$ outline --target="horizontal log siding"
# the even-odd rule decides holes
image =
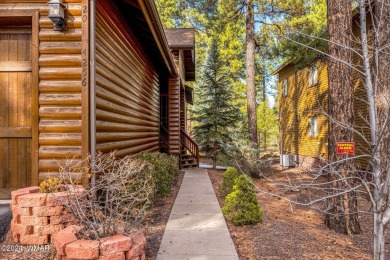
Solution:
[[[69,5],[67,11],[69,19],[67,20],[68,30],[63,32],[54,31],[53,24],[48,17],[48,7],[47,0],[37,0],[33,1],[21,0],[3,0],[0,4],[0,10],[39,10],[40,17],[39,22],[40,31],[39,36],[39,153],[39,161],[38,168],[40,180],[52,174],[57,174],[59,169],[58,161],[68,158],[74,158],[74,164],[79,163],[81,159],[82,142],[81,138],[82,132],[81,104],[82,106],[81,83],[81,49],[82,27],[81,17],[82,11],[82,0],[69,0],[63,1]]]
[[[96,106],[97,150],[105,153],[117,150],[116,155],[123,156],[144,151],[157,151],[159,147],[159,80],[157,75],[131,35],[119,28],[109,13],[109,7],[98,1],[96,23]]]
[[[172,76],[169,78],[168,93],[168,111],[169,141],[168,139],[169,147],[169,153],[178,155],[180,152],[180,111],[181,107],[180,100],[180,96],[181,88],[180,90],[181,80],[181,76]],[[180,52],[176,50],[172,52],[177,71],[180,71]]]
[[[168,113],[169,127],[168,132],[169,130],[169,141],[168,139],[169,147],[169,154],[180,154],[180,98],[179,100],[180,94],[180,80],[179,76],[172,76],[169,80],[169,96],[168,105],[169,109]]]
[[[327,111],[328,103],[328,84],[327,67],[325,62],[316,61],[319,75],[319,83],[315,86],[309,86],[308,79],[309,71],[307,67],[299,71],[295,69],[295,67],[291,65],[280,71],[278,87],[279,91],[280,124],[282,148],[283,152],[313,157],[320,155],[327,158],[328,154],[327,147],[328,125],[328,120],[321,110]],[[308,133],[308,126],[309,118],[316,115],[318,119],[318,136],[314,137],[310,137]],[[282,96],[282,84],[286,78],[288,81],[288,95],[285,97]]]

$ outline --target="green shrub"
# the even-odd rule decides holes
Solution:
[[[254,224],[258,223],[262,221],[262,211],[258,204],[258,202],[254,188],[255,188],[253,182],[245,175],[241,175],[235,179],[235,184],[233,187],[233,192],[228,195],[225,200],[225,205],[222,209],[223,212],[227,218],[227,219],[232,220],[235,225],[239,225]]]
[[[233,191],[234,180],[239,176],[238,172],[237,171],[234,167],[228,167],[226,171],[223,173],[222,178],[222,183],[220,188],[220,192],[221,192],[223,196],[225,196]]]
[[[139,154],[134,157],[140,158],[148,162],[153,165],[155,169],[153,172],[153,177],[155,181],[156,185],[156,195],[159,197],[163,197],[169,193],[177,177],[179,172],[178,163],[176,157],[161,153],[155,152],[152,153],[148,152],[144,152]]]

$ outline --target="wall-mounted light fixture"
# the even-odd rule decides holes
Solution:
[[[67,27],[65,17],[65,8],[67,8],[67,4],[63,4],[61,0],[50,0],[48,3],[49,7],[49,11],[48,16],[53,23],[54,25],[55,30],[62,31],[67,29]]]

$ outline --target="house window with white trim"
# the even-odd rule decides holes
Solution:
[[[316,116],[312,116],[314,117],[310,117],[308,123],[308,135],[311,137],[317,137],[318,135],[318,117]]]
[[[288,95],[288,81],[289,80],[285,79],[282,84],[282,96],[285,97]]]
[[[309,81],[309,86],[314,86],[318,84],[318,69],[316,65],[315,64],[309,67],[309,73],[308,77]]]

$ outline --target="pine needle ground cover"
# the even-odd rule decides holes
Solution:
[[[361,216],[361,220],[364,235],[347,236],[338,234],[330,230],[323,224],[324,219],[319,213],[308,207],[294,206],[292,211],[289,203],[276,197],[270,196],[260,192],[256,194],[259,203],[264,211],[262,222],[257,224],[238,226],[234,225],[232,221],[226,221],[240,258],[245,259],[355,259],[371,259],[371,237],[366,234],[372,234],[371,224],[373,219],[366,215]],[[266,176],[272,178],[277,182],[285,182],[297,175],[296,169],[281,170],[277,161],[271,167],[263,172]],[[218,191],[223,181],[222,176],[225,171],[219,170],[209,170],[209,175],[221,207],[224,205],[225,197]],[[273,193],[277,192],[276,186],[262,179],[253,179],[253,182],[257,189]],[[292,199],[298,199],[304,202],[308,195],[304,189],[299,192],[290,192],[286,190],[280,193],[281,196]],[[370,205],[365,201],[360,201],[362,209],[369,211]],[[390,240],[390,232],[386,236]]]

